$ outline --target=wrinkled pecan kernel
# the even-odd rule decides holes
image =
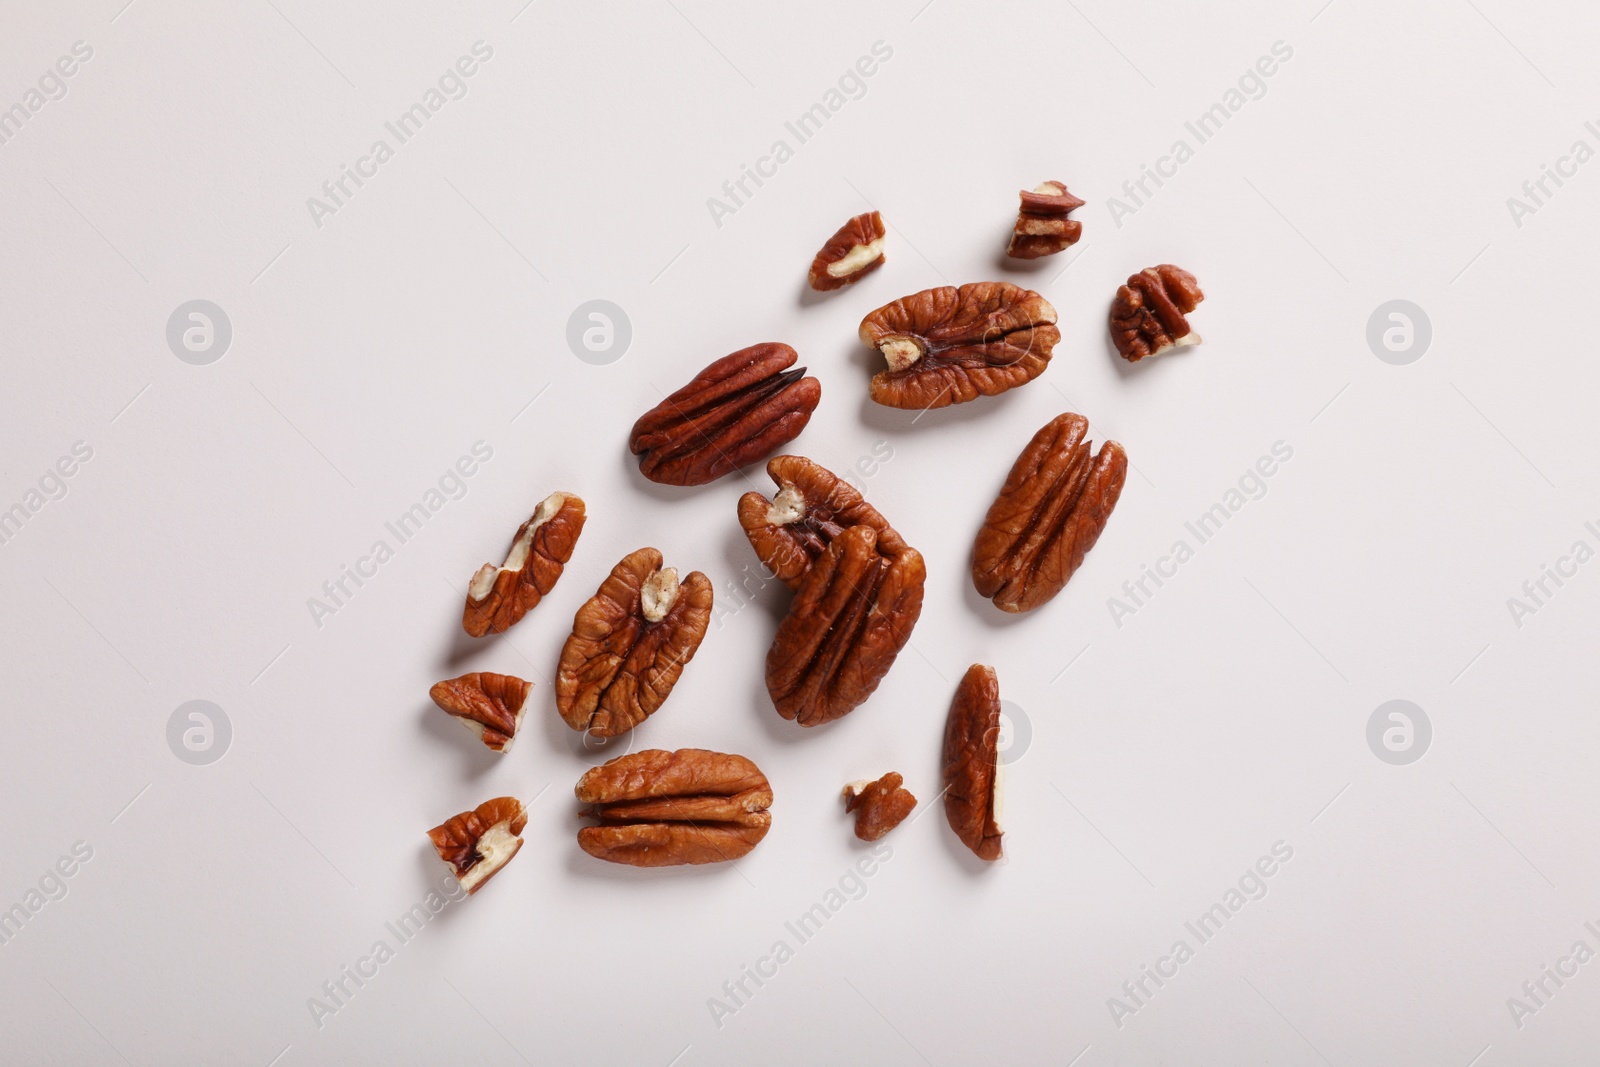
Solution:
[[[485,802],[473,810],[459,814],[429,831],[428,835],[440,857],[450,866],[462,888],[472,895],[512,859],[523,844],[520,836],[526,824],[526,813],[520,801],[512,797],[500,797]]]
[[[1110,312],[1110,329],[1114,344],[1123,358],[1133,362],[1173,347],[1199,344],[1202,338],[1193,333],[1186,317],[1205,298],[1194,276],[1188,272],[1171,264],[1163,264],[1134,274],[1116,292]]]
[[[519,527],[504,564],[498,567],[486,562],[470,581],[463,613],[463,629],[472,637],[482,637],[491,632],[502,633],[516,623],[554,587],[572,553],[587,517],[583,500],[572,493],[555,492],[542,501],[532,516]]]
[[[680,582],[675,568],[663,568],[660,551],[647,547],[633,552],[618,563],[595,595],[579,609],[560,656],[555,684],[557,709],[569,727],[601,737],[615,736],[633,728],[663,705],[706,633],[713,603],[712,582],[701,572],[692,572]]]
[[[589,806],[580,813],[601,825],[580,828],[577,841],[586,853],[607,861],[646,867],[723,862],[742,858],[760,842],[770,828],[773,796],[768,780],[751,760],[741,756],[696,749],[669,751],[652,749],[620,756],[586,772],[575,786],[576,799]]]
[[[884,243],[886,232],[879,212],[873,211],[850,219],[828,240],[813,260],[808,275],[809,286],[816,291],[832,291],[853,283],[880,267],[885,260]]]
[[[1119,497],[1125,480],[1128,459],[1120,443],[1108,441],[1093,455],[1086,418],[1066,412],[1040,429],[1015,461],[975,540],[971,572],[976,590],[1005,612],[1020,613],[1039,607],[1061,591],[1099,537]]]
[[[898,772],[889,772],[876,781],[853,782],[846,786],[843,793],[847,813],[856,813],[854,834],[862,841],[877,841],[901,823],[915,807],[917,800],[903,785],[903,778]]]
[[[795,350],[782,343],[762,343],[733,353],[705,367],[695,378],[644,415],[632,426],[630,451],[640,457],[640,468],[646,478],[659,483],[683,486],[703,485],[757,460],[799,436],[822,396],[819,379],[805,376],[806,367],[788,369],[798,359]]]
[[[947,720],[943,751],[946,818],[959,839],[979,858],[992,861],[1001,857],[1003,766],[998,749],[1001,710],[996,673],[992,667],[974,663],[959,684]]]
[[[498,752],[508,751],[525,715],[532,683],[516,677],[486,672],[474,672],[456,678],[435,683],[429,692],[436,705],[473,731],[487,747]]]
[[[896,408],[927,409],[971,401],[980,396],[993,396],[1029,382],[1043,372],[1060,337],[1055,308],[1038,293],[1003,282],[985,282],[953,287],[934,288],[901,298],[868,314],[860,324],[859,338],[882,353],[889,367],[872,378],[869,394],[875,402]]]
[[[1046,181],[1033,190],[1020,192],[1021,206],[1007,253],[1011,258],[1034,259],[1057,253],[1078,242],[1082,231],[1082,222],[1069,219],[1069,213],[1087,203],[1068,192],[1064,184],[1057,181]]]

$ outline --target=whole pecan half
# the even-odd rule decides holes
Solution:
[[[473,810],[459,814],[429,831],[428,835],[440,857],[450,866],[463,889],[472,895],[511,860],[523,844],[520,836],[526,824],[526,813],[520,801],[512,797],[500,797],[485,802]]]
[[[1093,455],[1086,418],[1070,412],[1062,414],[1040,429],[1015,461],[975,540],[971,573],[977,591],[1011,614],[1031,611],[1052,599],[1066,584],[1099,537],[1119,497],[1125,480],[1128,457],[1120,444],[1109,440]]]
[[[561,653],[555,683],[557,707],[564,721],[571,727],[603,738],[625,733],[653,713],[664,703],[707,631],[714,599],[711,582],[702,572],[692,572],[680,582],[675,568],[663,568],[661,552],[646,546],[621,559],[594,596],[580,608]]]
[[[1031,191],[1022,191],[1020,211],[1007,252],[1008,256],[1021,259],[1034,259],[1058,253],[1081,239],[1082,223],[1068,217],[1071,211],[1083,206],[1086,202],[1068,192],[1064,183],[1052,180],[1044,182]]]
[[[816,255],[809,270],[808,281],[811,288],[818,291],[832,291],[853,283],[880,267],[885,260],[883,247],[886,231],[879,212],[873,211],[852,218],[840,227]]]
[[[631,431],[630,450],[640,457],[641,472],[652,481],[684,487],[704,484],[757,460],[800,435],[822,395],[819,379],[805,376],[806,367],[788,369],[798,359],[794,349],[782,343],[762,343],[733,353],[707,366],[695,378],[638,419]]]
[[[578,842],[585,852],[600,859],[643,867],[712,863],[739,859],[753,849],[769,831],[773,796],[769,781],[752,761],[742,756],[695,749],[668,751],[651,749],[623,755],[585,773],[574,788],[577,799],[588,806],[580,813],[600,824],[579,829]]]
[[[943,751],[943,774],[947,821],[960,840],[981,859],[993,861],[1001,856],[1003,764],[998,749],[1001,710],[996,673],[992,667],[974,663],[959,684],[947,720]]]
[[[474,672],[456,678],[435,683],[429,692],[436,705],[473,731],[487,747],[498,752],[508,751],[525,715],[532,683],[517,677],[486,672]]]
[[[571,555],[587,518],[583,499],[569,493],[557,492],[542,500],[532,516],[519,527],[504,564],[498,567],[486,562],[470,581],[463,613],[463,629],[472,637],[482,637],[491,632],[502,633],[516,623],[554,587]]]
[[[853,782],[846,786],[843,792],[847,813],[856,813],[854,834],[862,841],[878,841],[903,821],[915,807],[917,800],[903,785],[903,776],[896,772],[889,772],[876,781]]]
[[[1005,282],[988,282],[929,289],[895,301],[868,314],[860,324],[860,339],[883,353],[889,368],[874,375],[869,392],[872,400],[887,406],[912,409],[936,408],[998,394],[1029,382],[1043,372],[1060,337],[1055,308],[1039,294]]]
[[[1171,264],[1163,264],[1134,274],[1116,292],[1110,312],[1110,332],[1117,350],[1127,361],[1134,362],[1173,347],[1199,344],[1202,338],[1193,333],[1186,317],[1205,297],[1192,274]]]

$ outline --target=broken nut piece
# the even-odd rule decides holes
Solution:
[[[979,858],[988,861],[999,859],[1002,853],[1003,764],[998,748],[1001,708],[996,674],[992,667],[974,663],[959,683],[947,720],[943,749],[943,772],[946,818],[958,838]]]
[[[862,841],[877,841],[901,823],[915,807],[917,800],[903,785],[903,777],[897,772],[889,772],[876,781],[859,781],[848,784],[843,791],[846,813],[856,813],[854,834]]]
[[[466,633],[474,637],[505,632],[537,604],[554,587],[572,553],[587,517],[582,499],[570,493],[556,492],[544,499],[528,520],[519,527],[505,561],[499,568],[488,562],[473,576],[467,592],[462,625]]]
[[[1011,258],[1034,259],[1055,254],[1076,243],[1081,237],[1082,223],[1068,217],[1071,211],[1083,206],[1086,202],[1068,192],[1064,183],[1052,180],[1043,183],[1032,190],[1020,192],[1021,206],[1007,253]]]
[[[497,752],[507,752],[526,714],[532,683],[517,677],[486,672],[474,672],[456,678],[435,683],[429,692],[436,705],[473,731],[486,746]]]
[[[1200,335],[1193,333],[1186,317],[1205,298],[1195,278],[1190,272],[1170,264],[1163,264],[1134,274],[1116,292],[1110,312],[1110,331],[1115,346],[1124,359],[1134,362],[1174,347],[1201,344]]]
[[[764,774],[746,757],[697,749],[670,751],[652,749],[620,756],[586,772],[575,786],[575,796],[587,806],[580,814],[600,823],[578,830],[578,845],[588,854],[607,861],[645,867],[723,862],[739,859],[751,851],[767,833],[771,823],[772,788]]]
[[[500,797],[485,802],[472,811],[464,812],[429,831],[428,835],[440,857],[448,864],[464,890],[472,895],[512,859],[523,844],[520,836],[528,820],[522,803],[514,797]]]
[[[818,291],[832,291],[853,283],[880,267],[885,262],[884,247],[886,232],[880,213],[874,211],[851,218],[829,239],[815,257],[809,270],[808,281],[811,288]]]

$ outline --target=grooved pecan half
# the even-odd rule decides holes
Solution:
[[[602,737],[616,736],[635,727],[662,705],[701,643],[709,624],[714,594],[710,580],[701,572],[692,572],[680,582],[675,568],[663,568],[661,552],[646,546],[621,559],[594,596],[580,608],[561,653],[555,683],[557,707],[564,721],[573,729]]]
[[[813,260],[808,275],[810,288],[819,291],[832,291],[853,283],[880,267],[885,262],[884,247],[886,232],[879,212],[874,211],[851,218],[828,240]]]
[[[456,678],[435,683],[429,692],[436,705],[473,731],[487,747],[498,752],[508,751],[525,715],[532,683],[517,677],[486,672],[474,672]]]
[[[1192,273],[1170,264],[1163,264],[1134,274],[1116,292],[1110,312],[1111,335],[1118,352],[1131,363],[1173,347],[1200,344],[1201,339],[1192,329],[1185,316],[1197,307],[1205,297]]]
[[[695,378],[638,419],[631,431],[630,450],[640,457],[641,473],[654,482],[682,486],[703,485],[758,459],[799,436],[822,396],[819,379],[805,376],[806,367],[788,369],[798,359],[794,349],[782,343],[762,343],[733,353],[706,366]]]
[[[1034,259],[1058,253],[1081,239],[1082,223],[1068,217],[1071,211],[1083,206],[1086,202],[1068,192],[1063,182],[1045,181],[1033,190],[1020,192],[1021,204],[1019,214],[1007,252],[1008,256],[1021,259]]]
[[[449,865],[463,889],[472,895],[512,859],[523,844],[520,836],[526,824],[526,813],[520,801],[512,797],[500,797],[485,802],[473,810],[459,814],[429,831],[428,835],[440,857]]]
[[[1127,469],[1127,455],[1118,442],[1106,441],[1096,455],[1088,438],[1088,420],[1071,412],[1062,414],[1039,430],[1016,460],[975,541],[971,572],[977,591],[1011,614],[1030,611],[1049,601],[1061,591],[1096,542],[1121,494]]]
[[[578,830],[578,843],[586,853],[607,861],[646,867],[723,862],[742,858],[760,842],[770,827],[771,785],[756,765],[746,757],[697,749],[670,751],[652,749],[620,756],[583,774],[575,788],[576,799],[589,806],[580,813],[600,823]]]
[[[486,562],[470,581],[463,613],[463,629],[472,637],[482,637],[491,632],[502,633],[516,623],[554,587],[572,553],[587,517],[583,500],[571,493],[555,492],[543,500],[528,520],[519,527],[504,564],[498,567]]]
[[[879,840],[903,821],[915,807],[917,800],[903,785],[903,776],[896,772],[889,772],[876,781],[851,782],[843,791],[847,814],[854,812],[856,816],[854,832],[859,839],[865,841]]]
[[[960,840],[981,859],[993,861],[1001,856],[1003,763],[998,749],[1001,708],[996,674],[992,667],[974,663],[959,684],[947,720],[943,751],[943,774],[947,821]]]
[[[889,366],[872,377],[869,396],[878,403],[897,408],[926,409],[971,401],[979,396],[993,396],[1029,382],[1043,372],[1060,337],[1055,308],[1038,293],[1005,282],[986,282],[930,289],[897,300],[866,315],[860,326],[860,340],[882,352]]]

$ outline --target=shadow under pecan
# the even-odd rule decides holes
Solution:
[[[463,613],[463,628],[468,635],[480,638],[491,632],[502,633],[516,623],[554,587],[571,555],[587,518],[583,500],[572,494],[556,491],[542,501],[532,516],[518,528],[504,565],[484,564],[470,581]]]
[[[886,233],[879,211],[871,211],[851,218],[828,240],[814,258],[808,273],[808,284],[815,291],[832,291],[854,283],[885,263],[884,244]]]
[[[763,839],[771,825],[772,789],[765,775],[746,757],[697,749],[647,750],[620,756],[583,774],[575,788],[576,799],[588,806],[580,813],[600,824],[579,829],[578,844],[589,854],[603,860],[643,867],[724,862],[742,858]]]
[[[821,398],[820,381],[805,375],[806,367],[788,369],[798,359],[794,349],[782,343],[762,343],[733,353],[705,367],[696,377],[637,420],[632,429],[629,449],[640,458],[640,468],[645,477],[658,483],[683,486],[703,485],[761,458],[800,435]]]
[[[1016,460],[975,541],[971,573],[977,591],[1011,614],[1030,611],[1049,601],[1062,590],[1099,537],[1119,497],[1125,481],[1128,457],[1120,444],[1109,440],[1093,455],[1086,418],[1066,412],[1040,429]]]
[[[1081,238],[1082,222],[1068,218],[1071,211],[1083,206],[1086,202],[1068,192],[1064,183],[1052,180],[1043,183],[1032,190],[1020,192],[1021,205],[1007,253],[1011,258],[1034,259],[1055,254],[1076,243]]]
[[[954,287],[933,288],[899,299],[870,313],[861,321],[860,340],[880,350],[889,365],[871,380],[869,394],[876,403],[906,409],[936,408],[998,394],[1029,382],[1044,371],[1060,338],[1055,308],[1038,293],[1005,282],[983,282]]]
[[[511,860],[523,844],[521,834],[527,822],[523,805],[514,797],[500,797],[485,802],[473,810],[459,814],[429,831],[428,835],[440,857],[449,865],[462,887],[469,894],[473,894]]]
[[[1128,361],[1135,362],[1173,347],[1199,344],[1202,340],[1192,329],[1185,316],[1196,308],[1205,297],[1194,276],[1187,271],[1170,264],[1162,264],[1133,275],[1116,291],[1110,314],[1110,332],[1117,351]]]
[[[560,656],[555,684],[558,712],[571,728],[601,737],[617,736],[639,724],[663,704],[707,632],[713,601],[713,587],[703,572],[691,572],[680,584],[675,568],[663,568],[661,552],[649,547],[633,552],[618,563],[595,595],[580,608]]]
[[[1003,765],[998,748],[1001,710],[997,677],[992,667],[974,663],[959,683],[947,720],[942,759],[947,821],[960,840],[978,857],[989,862],[1002,856]]]
[[[889,772],[876,781],[855,782],[846,786],[843,792],[847,813],[856,813],[854,832],[859,840],[876,842],[901,823],[917,805],[916,797],[903,787],[903,776],[896,772]]]
[[[508,751],[525,715],[532,683],[516,677],[486,672],[474,672],[456,678],[435,683],[429,692],[436,705],[473,731],[486,746],[497,752]]]

